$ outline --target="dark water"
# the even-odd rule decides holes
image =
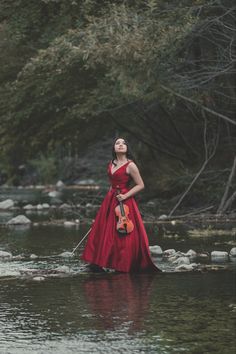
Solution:
[[[12,252],[13,256],[21,255],[21,259],[4,260],[0,258],[0,353],[18,354],[37,353],[140,353],[189,353],[200,354],[204,353],[233,354],[236,347],[235,332],[236,326],[235,271],[233,266],[227,271],[179,273],[165,273],[154,275],[142,274],[116,274],[112,273],[90,274],[83,271],[83,266],[79,257],[82,251],[82,245],[74,258],[67,258],[60,256],[62,252],[71,251],[90,227],[86,224],[82,224],[78,227],[68,228],[61,226],[44,226],[0,228],[0,250]],[[153,228],[149,229],[150,244],[160,244],[163,249],[172,248],[182,251],[186,251],[191,248],[199,250],[223,249],[213,244],[220,239],[214,238],[209,241],[185,239],[164,239]],[[157,258],[153,261],[163,269],[168,268],[165,262]],[[9,220],[11,213],[1,213],[1,220]],[[31,259],[31,254],[36,254],[39,258]],[[233,246],[225,245],[224,250],[228,250]],[[36,281],[39,276],[44,277],[41,281]]]
[[[26,229],[1,229],[0,242],[2,250],[10,251],[15,255],[23,255],[24,259],[18,260],[0,261],[0,353],[141,353],[235,353],[235,317],[236,313],[235,298],[235,273],[231,271],[224,271],[200,273],[177,273],[156,275],[102,274],[82,273],[79,257],[82,248],[75,258],[64,258],[58,256],[61,252],[71,250],[79,240],[86,227],[77,230],[46,226]],[[65,269],[64,277],[54,278],[50,277],[38,282],[28,275],[30,270],[40,271],[42,275],[52,269]],[[28,256],[33,253],[41,257],[33,260]]]

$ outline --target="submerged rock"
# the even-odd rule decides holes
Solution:
[[[64,224],[65,227],[69,227],[77,225],[75,222],[71,221],[65,221]]]
[[[24,215],[18,215],[7,222],[7,225],[26,225],[31,224],[31,220],[29,219]]]

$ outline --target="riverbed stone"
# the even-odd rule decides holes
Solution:
[[[173,262],[174,264],[181,265],[183,264],[188,265],[190,264],[190,261],[188,257],[183,256],[181,257],[180,257]]]
[[[32,210],[36,208],[36,207],[31,204],[28,204],[24,206],[23,209],[26,210]]]
[[[168,249],[164,251],[163,254],[163,255],[167,257],[174,256],[176,254],[176,250],[174,249]]]
[[[13,257],[12,253],[4,251],[1,251],[0,249],[0,258],[5,259],[11,259]]]
[[[156,245],[152,246],[149,246],[149,247],[151,254],[158,256],[162,256],[163,252],[162,248],[160,246]]]
[[[211,258],[214,259],[228,259],[228,252],[224,251],[212,251],[211,254]]]
[[[236,247],[233,247],[230,251],[229,253],[231,255],[229,256],[236,257]]]
[[[7,199],[1,202],[0,203],[0,211],[1,209],[3,210],[7,210],[13,207],[14,205],[14,201],[11,199]]]
[[[175,271],[192,271],[197,269],[198,268],[198,264],[194,263],[190,263],[192,264],[182,264],[178,265],[175,269]]]
[[[77,225],[75,222],[71,221],[65,221],[64,224],[65,227],[71,227]]]
[[[192,258],[196,258],[197,254],[194,250],[191,249],[186,252],[188,253],[185,253],[185,256]]]
[[[34,278],[31,280],[36,281],[40,282],[45,280],[45,277],[41,276],[35,276],[37,277],[32,277]]]
[[[29,219],[24,215],[18,215],[7,222],[7,225],[26,225],[31,224],[31,220]]]

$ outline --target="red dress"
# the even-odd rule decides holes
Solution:
[[[111,162],[108,167],[108,175],[111,183],[111,187],[105,197],[97,214],[88,238],[82,257],[83,260],[92,264],[95,264],[101,267],[114,269],[123,272],[136,272],[147,271],[155,272],[160,270],[153,264],[151,259],[147,235],[144,227],[143,222],[134,197],[127,198],[124,202],[129,208],[129,217],[134,225],[133,231],[127,235],[120,235],[116,229],[117,219],[115,212],[115,207],[119,204],[116,197],[118,188],[123,195],[129,190],[128,186],[131,178],[126,171],[128,164],[132,161],[129,161],[120,167],[112,175],[111,170]]]

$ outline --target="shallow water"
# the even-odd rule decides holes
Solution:
[[[74,258],[65,258],[58,256],[65,251],[70,251],[78,242],[88,226],[77,229],[67,229],[57,226],[32,227],[28,229],[21,228],[1,229],[0,241],[1,249],[10,252],[14,255],[21,255],[22,259],[0,261],[0,353],[110,353],[114,351],[122,353],[235,353],[235,316],[236,312],[235,295],[235,280],[233,271],[224,271],[201,273],[178,273],[154,275],[137,275],[107,273],[103,274],[82,273],[82,265],[79,259],[82,247]],[[46,275],[45,280],[36,282],[33,278],[38,275]],[[154,260],[164,268],[165,264],[159,259]],[[40,257],[34,260],[29,258],[34,253]],[[59,274],[50,274],[54,270],[62,270]]]
[[[43,226],[39,225],[29,227],[0,227],[0,250],[12,252],[13,256],[21,256],[10,260],[0,259],[0,353],[8,354],[47,353],[159,353],[163,354],[180,353],[203,353],[234,354],[236,349],[235,332],[236,327],[235,320],[236,315],[235,262],[226,262],[230,269],[215,272],[165,273],[155,275],[141,274],[120,274],[110,273],[92,274],[86,273],[80,260],[83,244],[74,258],[67,258],[60,256],[63,252],[72,250],[89,228],[88,224],[68,228],[52,225]],[[231,239],[224,237],[215,237],[208,239],[190,239],[184,234],[176,239],[165,237],[156,229],[147,226],[151,246],[158,243],[163,249],[172,248],[185,252],[191,248],[197,251],[211,251],[216,249],[229,251],[232,246],[226,243]],[[172,271],[173,266],[159,258],[154,258],[154,262],[163,270]],[[48,219],[49,213],[41,215],[36,213],[31,215],[33,222],[41,218]],[[5,212],[0,215],[1,222],[12,218],[12,213]],[[32,259],[31,254],[38,255],[37,259]]]

